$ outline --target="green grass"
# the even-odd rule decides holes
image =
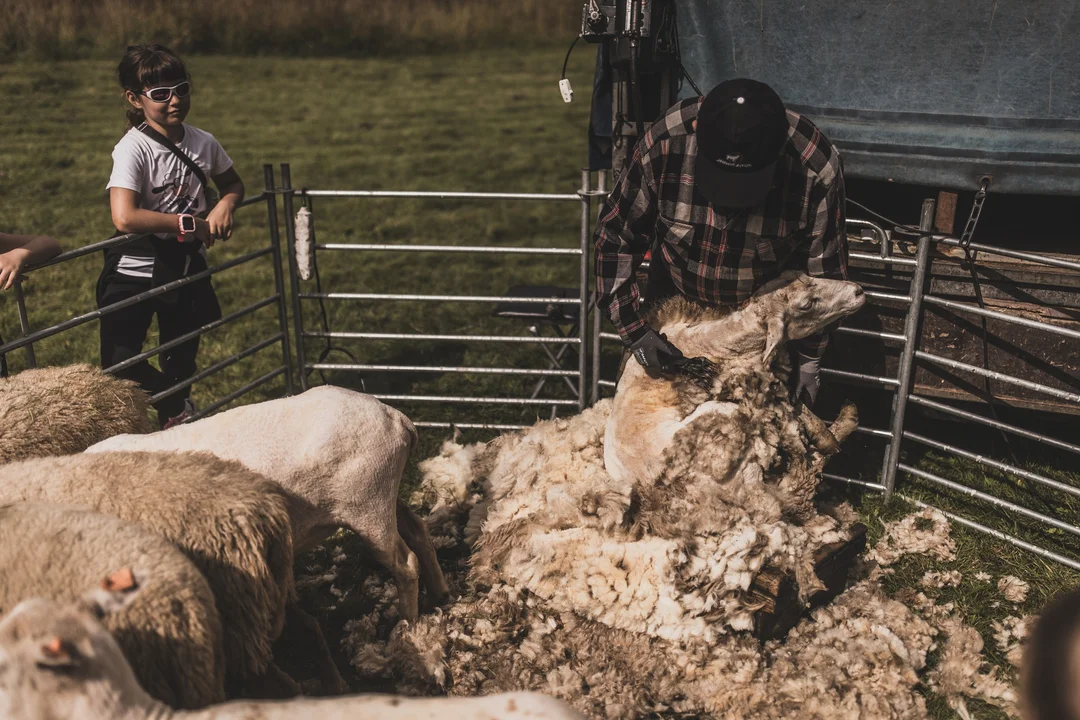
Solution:
[[[520,0],[512,3],[499,0],[267,0],[236,2],[209,0],[186,0],[182,3],[157,0],[4,0],[0,5],[0,61],[15,57],[51,60],[95,57],[119,60],[119,52],[129,43],[154,40],[182,53],[245,55],[366,56],[496,46],[515,49],[554,42],[570,42],[581,24],[581,0]]]
[[[290,162],[294,186],[306,188],[574,192],[586,154],[587,98],[593,60],[591,49],[578,47],[569,69],[579,100],[564,106],[556,88],[564,48],[555,46],[511,51],[484,50],[384,59],[301,59],[198,57],[189,60],[196,88],[190,122],[214,133],[227,148],[252,195],[262,188],[262,164]],[[110,61],[0,64],[0,91],[9,111],[0,115],[0,131],[7,140],[0,161],[0,231],[49,233],[70,249],[108,237],[113,232],[104,196],[112,147],[123,131],[123,110]],[[318,199],[313,205],[319,242],[441,243],[577,247],[580,209],[576,203]],[[323,286],[327,291],[499,294],[515,283],[578,285],[574,260],[457,255],[334,253],[320,253]],[[941,599],[956,601],[965,618],[985,634],[989,658],[1000,664],[989,623],[1013,611],[1006,606],[992,607],[998,592],[974,584],[973,573],[1014,574],[1033,584],[1023,612],[1034,612],[1052,593],[1080,582],[1080,575],[1008,545],[954,526],[959,557],[945,566],[909,556],[888,581],[890,591],[915,584],[926,570],[959,568],[966,581]],[[332,330],[521,334],[524,324],[492,318],[490,305],[329,302],[327,308]],[[361,362],[546,368],[547,362],[534,346],[339,342]],[[98,255],[34,273],[26,289],[32,326],[41,327],[93,309],[93,286],[102,261]],[[533,381],[480,376],[420,374],[368,378],[368,390],[401,394],[528,395]],[[1043,529],[902,477],[900,490],[1077,557],[1075,538]],[[238,324],[215,331],[204,339],[199,365],[206,367],[277,331],[277,313],[269,307]],[[270,264],[266,259],[224,273],[215,280],[226,313],[273,293]],[[1020,486],[970,463],[912,454],[908,462],[1038,508]],[[95,322],[36,345],[39,364],[97,363],[97,326]],[[197,385],[194,399],[204,405],[281,363],[280,351],[270,348]],[[402,408],[417,420],[480,419],[495,422],[531,422],[537,414],[516,409],[411,405]],[[211,259],[220,262],[268,243],[265,209],[242,209],[235,239],[210,251]],[[874,535],[903,508],[864,497],[859,508]],[[6,339],[19,335],[14,302],[0,293],[0,332]],[[1076,520],[1077,505],[1069,497],[1044,493],[1047,511]],[[425,431],[417,457],[428,457],[447,433]],[[933,718],[953,717],[940,698],[930,698]],[[310,329],[318,326],[317,305],[307,304],[304,319]],[[1075,484],[1078,475],[1042,468],[1042,472]],[[281,394],[280,380],[250,399]],[[872,481],[879,460],[866,462],[863,478]],[[972,707],[977,717],[1000,717],[990,708]],[[548,382],[550,396],[567,397],[566,389]],[[338,373],[331,380],[356,385],[356,376]],[[9,356],[14,371],[22,367],[21,352]],[[415,464],[408,469],[407,484],[416,482]]]

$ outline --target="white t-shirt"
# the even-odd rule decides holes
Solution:
[[[107,188],[119,187],[135,191],[140,195],[139,208],[170,214],[198,214],[206,209],[205,189],[195,174],[166,147],[142,133],[136,128],[131,128],[113,149],[113,167]],[[233,163],[219,142],[209,133],[184,123],[184,136],[176,145],[178,149],[194,161],[210,180],[231,168]],[[153,257],[123,255],[117,271],[128,276],[148,278],[152,277]]]

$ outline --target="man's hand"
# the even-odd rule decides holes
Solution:
[[[792,402],[801,402],[807,407],[812,409],[820,387],[820,358],[813,358],[797,352],[798,370],[798,378]]]
[[[23,248],[17,248],[5,253],[0,253],[0,290],[6,290],[11,288],[17,279],[21,279],[21,272],[25,265],[30,254],[29,251]]]
[[[668,341],[665,336],[650,329],[645,335],[630,347],[635,359],[647,370],[666,375],[683,375],[690,378],[694,383],[707,390],[711,387],[717,371],[715,365],[705,357],[686,358],[680,350]]]
[[[649,329],[643,337],[631,345],[631,351],[636,359],[643,368],[660,372],[674,372],[687,360],[681,351],[667,340],[665,336]]]

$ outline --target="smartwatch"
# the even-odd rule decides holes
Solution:
[[[179,220],[179,231],[181,235],[195,233],[196,227],[195,218],[189,214],[181,214],[178,216]]]

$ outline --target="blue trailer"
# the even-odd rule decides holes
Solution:
[[[1074,207],[1080,191],[1080,17],[1075,0],[1046,0],[943,3],[924,0],[677,0],[621,0],[617,5],[626,16],[639,7],[646,31],[636,38],[608,37],[599,49],[590,135],[590,166],[621,170],[642,127],[678,99],[706,91],[727,78],[749,77],[769,83],[791,108],[809,116],[842,151],[849,198],[901,223],[918,224],[921,199],[938,196],[934,232],[961,237],[978,193],[987,210],[974,235],[976,242],[1047,253],[1062,260],[1060,267],[1031,264],[1017,258],[979,255],[973,278],[967,255],[958,247],[937,243],[928,282],[930,292],[1015,315],[1080,330],[1080,271],[1080,213]],[[936,306],[924,318],[920,347],[970,364],[985,366],[1070,392],[1080,392],[1080,342],[1065,338],[1048,356],[1022,327],[990,321],[985,339],[978,321]],[[986,397],[983,378],[917,365],[914,382],[921,393],[960,400]],[[906,288],[912,277],[900,267],[853,258],[853,278],[885,293]],[[849,224],[853,253],[862,256],[914,248],[897,235],[881,238],[856,221]],[[1013,386],[993,383],[991,395],[998,403],[1075,413],[1077,405],[1057,402]],[[867,329],[889,333],[901,330],[902,314],[884,309],[859,317]],[[831,353],[845,370],[845,358],[866,368],[866,348]],[[884,346],[874,355],[886,373],[895,373],[898,354]],[[852,204],[848,218],[886,223]]]

